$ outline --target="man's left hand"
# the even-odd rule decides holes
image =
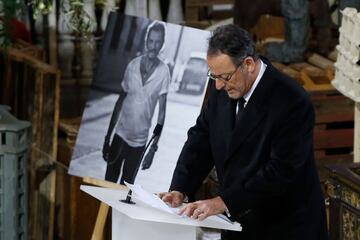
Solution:
[[[226,208],[226,206],[222,199],[219,196],[211,199],[198,201],[190,203],[185,206],[181,208],[178,214],[181,215],[185,214],[186,215],[194,219],[197,219],[201,221],[210,216],[219,214],[225,212]]]

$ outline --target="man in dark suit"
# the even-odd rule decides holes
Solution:
[[[314,110],[307,94],[301,86],[294,80],[276,70],[267,59],[258,56],[254,44],[246,31],[234,25],[226,25],[216,29],[209,41],[207,60],[209,66],[210,92],[207,104],[202,110],[194,126],[188,131],[188,138],[183,148],[173,175],[169,193],[159,193],[161,198],[175,207],[181,205],[187,196],[191,199],[211,169],[215,166],[220,185],[217,197],[187,204],[181,209],[179,214],[185,214],[195,219],[202,220],[209,216],[222,213],[228,213],[231,219],[240,222],[243,228],[242,232],[222,231],[222,239],[228,239],[319,240],[328,239],[327,232],[324,203],[318,176],[313,157],[313,140]]]

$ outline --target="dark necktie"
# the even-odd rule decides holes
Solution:
[[[241,116],[243,113],[245,105],[245,101],[246,102],[244,98],[242,96],[240,99],[239,98],[237,103],[238,105],[238,110],[236,116],[236,122],[235,127],[238,124],[239,120],[241,117]]]

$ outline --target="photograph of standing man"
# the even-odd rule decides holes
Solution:
[[[187,199],[193,201],[180,209],[179,214],[184,214],[194,219],[203,220],[209,216],[224,213],[234,221],[239,222],[242,226],[242,232],[222,231],[222,240],[328,240],[325,209],[325,205],[317,170],[314,160],[313,136],[315,113],[309,96],[302,86],[293,79],[274,68],[269,60],[257,54],[255,45],[248,32],[235,25],[225,25],[216,29],[209,40],[207,53],[208,73],[210,89],[209,97],[195,124],[188,132],[188,139],[184,145],[173,174],[169,192],[158,194],[162,199],[175,207],[179,206]],[[215,167],[219,182],[218,193],[212,198],[193,202],[194,196],[213,167]]]
[[[165,119],[166,103],[166,99],[170,81],[170,73],[167,66],[158,56],[164,45],[166,31],[165,24],[155,21],[147,27],[145,38],[145,53],[135,58],[127,65],[123,79],[121,83],[121,89],[119,97],[115,104],[107,133],[105,139],[103,149],[103,157],[107,164],[105,176],[105,180],[117,182],[122,168],[120,184],[124,184],[124,181],[131,183],[135,181],[137,167],[141,162],[147,141],[155,108],[159,102],[157,124],[153,131],[154,140],[148,152],[142,165],[142,169],[146,169],[150,167],[154,155],[157,150],[157,145]],[[113,137],[111,143],[110,142],[112,134]]]

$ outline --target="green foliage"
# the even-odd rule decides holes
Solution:
[[[99,5],[100,6],[101,5],[102,6],[106,5],[107,1],[108,0],[95,0],[95,5]]]
[[[84,6],[84,0],[63,0],[62,3],[62,7],[69,20],[68,25],[74,32],[75,35],[79,37],[85,37],[89,36],[92,32],[93,29],[96,22],[97,21],[93,18],[85,11]]]
[[[4,48],[6,49],[10,44],[11,46],[10,25],[11,19],[15,18],[16,15],[24,10],[24,6],[22,2],[19,0],[0,0],[0,48]]]
[[[67,16],[68,22],[67,21],[68,26],[72,29],[75,35],[79,37],[86,37],[91,34],[95,24],[96,20],[87,13],[84,8],[84,0],[60,0],[60,6]],[[26,7],[23,0],[0,0],[0,48],[5,48],[11,45],[11,38],[10,33],[11,23],[10,25],[11,19],[15,19],[19,14],[23,14]],[[42,15],[49,14],[53,9],[52,0],[31,0],[27,3],[33,8],[33,18],[35,19]],[[95,5],[102,6],[106,5],[107,0],[95,0]]]
[[[45,15],[49,14],[52,10],[52,0],[32,0],[28,3],[30,4],[33,10],[33,18],[35,19],[39,17],[41,15]]]

